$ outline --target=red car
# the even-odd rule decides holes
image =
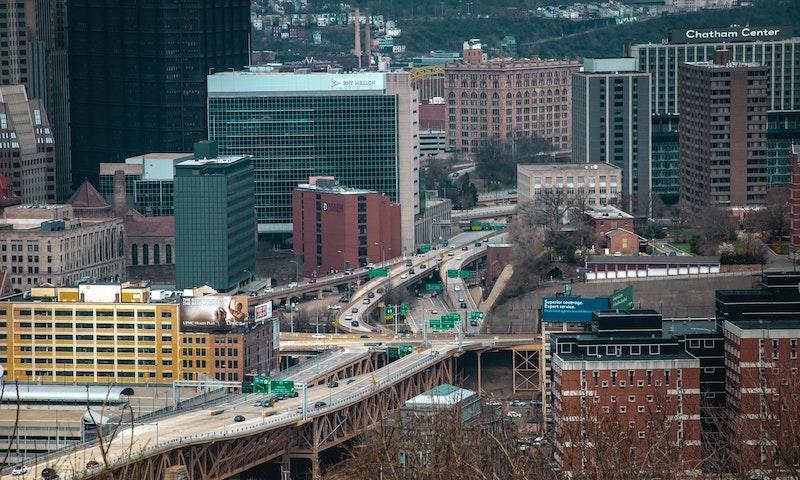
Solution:
[[[309,278],[307,282],[307,283],[312,284],[316,283],[317,281],[317,279],[315,278]]]

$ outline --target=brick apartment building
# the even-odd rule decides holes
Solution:
[[[293,193],[293,208],[294,252],[303,256],[304,274],[310,277],[322,276],[331,271],[342,271],[348,268],[357,268],[371,262],[375,263],[401,255],[400,206],[391,203],[389,197],[376,192],[339,186],[332,177],[312,177],[307,184],[301,184]]]
[[[488,60],[479,45],[464,45],[463,63],[445,65],[445,97],[448,109],[447,136],[448,147],[455,148],[465,152],[473,152],[489,139],[505,139],[520,135],[541,137],[550,142],[556,150],[570,150],[572,141],[571,105],[572,101],[572,73],[580,71],[581,63],[576,60],[556,60],[499,58]]]
[[[790,175],[790,224],[791,244],[794,249],[800,248],[800,147],[793,145],[792,151],[789,155]]]
[[[700,360],[687,352],[678,339],[662,332],[662,315],[652,310],[631,310],[627,311],[597,311],[593,313],[592,331],[585,333],[551,333],[553,413],[555,421],[555,457],[565,473],[591,474],[609,459],[594,456],[611,454],[603,448],[622,443],[629,445],[629,450],[618,454],[641,461],[650,452],[649,461],[660,461],[689,472],[697,472],[701,458],[700,391]]]
[[[767,122],[769,69],[761,64],[733,62],[731,52],[724,50],[714,53],[713,61],[686,63],[680,67],[679,89],[680,187],[680,197],[690,209],[695,211],[712,204],[725,208],[763,205],[768,187],[767,160]]]

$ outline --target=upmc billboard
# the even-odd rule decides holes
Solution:
[[[201,297],[183,297],[180,307],[182,330],[186,331],[209,330],[225,330],[241,326],[248,325],[248,297],[243,295],[231,296],[223,296],[209,295]]]
[[[705,29],[672,30],[670,34],[670,43],[676,44],[689,43],[722,43],[756,41],[775,41],[791,38],[792,30],[791,26],[755,27],[738,27],[733,27]]]
[[[558,297],[546,297],[543,299],[542,312],[542,319],[544,322],[567,323],[573,322],[578,323],[584,323],[592,320],[592,312],[596,310],[604,310],[609,308],[609,299],[606,297],[577,297],[562,296]]]

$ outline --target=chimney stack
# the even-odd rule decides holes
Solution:
[[[124,170],[116,170],[114,173],[114,192],[113,207],[115,216],[118,217],[123,218],[127,211],[126,184],[126,178]]]
[[[366,11],[365,26],[365,47],[367,67],[369,69],[371,66],[371,31],[370,16],[368,8]]]
[[[361,46],[360,23],[360,14],[359,9],[355,9],[354,13],[355,35],[355,40],[354,53],[358,60],[358,65],[359,69],[362,68],[362,55]]]

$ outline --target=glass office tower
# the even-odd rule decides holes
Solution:
[[[209,140],[218,141],[220,155],[251,155],[255,181],[255,201],[259,233],[289,235],[292,231],[292,190],[312,176],[334,176],[343,186],[376,191],[390,196],[392,201],[402,205],[401,226],[404,250],[410,252],[414,245],[414,215],[419,211],[417,93],[412,89],[406,73],[369,72],[346,74],[324,73],[280,73],[265,71],[220,72],[208,77],[208,118]]]

